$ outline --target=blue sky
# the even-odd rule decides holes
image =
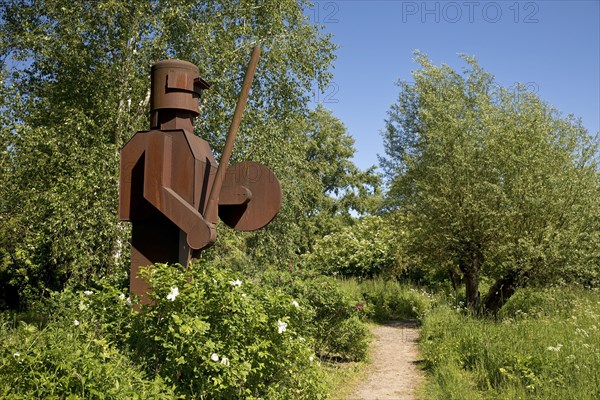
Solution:
[[[333,42],[340,46],[334,66],[332,83],[325,93],[318,93],[315,87],[314,102],[320,102],[345,124],[349,132],[355,139],[356,154],[355,161],[360,168],[378,164],[377,154],[384,154],[381,133],[389,106],[396,101],[398,94],[397,79],[411,81],[411,73],[419,67],[413,60],[413,50],[418,49],[428,55],[436,65],[444,63],[460,70],[464,64],[457,54],[464,53],[475,56],[482,67],[495,76],[498,83],[512,88],[518,81],[565,114],[571,113],[582,118],[584,126],[592,133],[600,132],[600,0],[574,1],[551,0],[541,1],[407,1],[321,0],[305,11],[313,23],[324,25],[324,31],[333,34]]]

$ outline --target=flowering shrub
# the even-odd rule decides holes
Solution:
[[[37,325],[5,323],[1,326],[0,351],[0,398],[68,398],[73,395],[88,398],[154,398],[299,399],[315,399],[323,397],[326,389],[318,359],[314,354],[315,341],[312,335],[313,308],[305,306],[305,300],[293,297],[278,288],[254,284],[241,276],[206,263],[196,263],[188,267],[160,265],[143,273],[152,287],[152,306],[142,306],[135,312],[136,299],[131,299],[119,283],[104,281],[86,290],[57,292],[38,313],[46,316],[38,320]]]
[[[0,398],[5,399],[87,398],[102,399],[174,399],[174,391],[159,377],[149,378],[111,343],[105,337],[97,336],[92,326],[87,322],[76,324],[71,320],[52,320],[42,327],[23,322],[1,321],[0,332]],[[70,307],[73,311],[78,308]]]
[[[335,279],[318,274],[311,270],[297,267],[290,265],[286,270],[268,270],[262,275],[263,285],[270,285],[283,291],[294,298],[299,299],[301,308],[313,310],[310,322],[306,324],[307,328],[306,335],[314,335],[316,352],[323,357],[329,357],[334,356],[349,360],[365,360],[368,351],[369,331],[362,319],[366,315],[362,308],[357,307],[358,301],[352,298],[342,291],[339,284]]]
[[[373,277],[381,274],[395,276],[402,270],[400,251],[400,245],[404,237],[404,232],[396,227],[394,216],[388,219],[378,216],[368,216],[361,219],[354,225],[348,226],[337,232],[317,240],[312,251],[304,256],[309,265],[323,273],[329,275],[365,277]]]
[[[196,263],[187,268],[162,265],[143,273],[153,288],[151,306],[144,306],[134,318],[130,336],[126,341],[135,360],[144,365],[146,370],[157,374],[176,386],[179,393],[201,398],[317,398],[323,389],[318,365],[313,360],[312,340],[308,328],[313,313],[311,309],[296,306],[297,301],[280,290],[256,285],[206,263]]]

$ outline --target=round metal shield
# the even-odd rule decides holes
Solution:
[[[230,166],[227,170],[222,191],[228,188],[237,189],[246,189],[249,193],[248,200],[243,204],[227,204],[219,203],[219,217],[227,225],[237,230],[246,231],[251,231],[259,229],[270,223],[277,214],[281,205],[281,188],[278,179],[266,166],[252,161],[247,161]]]

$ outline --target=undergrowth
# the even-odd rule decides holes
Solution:
[[[391,320],[408,319],[422,319],[435,303],[435,297],[430,293],[423,289],[399,282],[378,277],[378,278],[362,280],[364,279],[351,278],[339,279],[340,284],[344,292],[348,293],[353,298],[358,299],[355,306],[371,320],[375,322],[383,322]]]
[[[427,390],[428,399],[450,400],[481,399],[537,399],[560,400],[569,399],[590,400],[600,398],[600,292],[569,288],[550,288],[546,289],[525,289],[516,293],[503,308],[497,320],[472,317],[461,308],[448,305],[441,305],[433,309],[424,320],[421,336],[421,350],[431,377]]]
[[[54,293],[50,299],[24,315],[0,314],[0,397],[10,399],[48,398],[125,399],[242,399],[318,399],[327,397],[329,384],[321,363],[332,358],[347,361],[360,361],[366,357],[369,333],[361,314],[350,297],[342,292],[333,279],[298,270],[270,271],[258,279],[247,278],[239,272],[201,261],[188,267],[160,265],[146,271],[145,276],[152,288],[151,305],[135,310],[135,302],[118,281],[102,280],[91,287]]]

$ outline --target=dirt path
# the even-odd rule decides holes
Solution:
[[[416,400],[416,390],[424,378],[423,372],[415,365],[420,358],[417,347],[417,342],[419,335],[419,330],[416,323],[411,321],[396,321],[374,327],[372,332],[375,336],[371,351],[371,357],[372,363],[364,381],[360,383],[352,395],[347,400]]]

